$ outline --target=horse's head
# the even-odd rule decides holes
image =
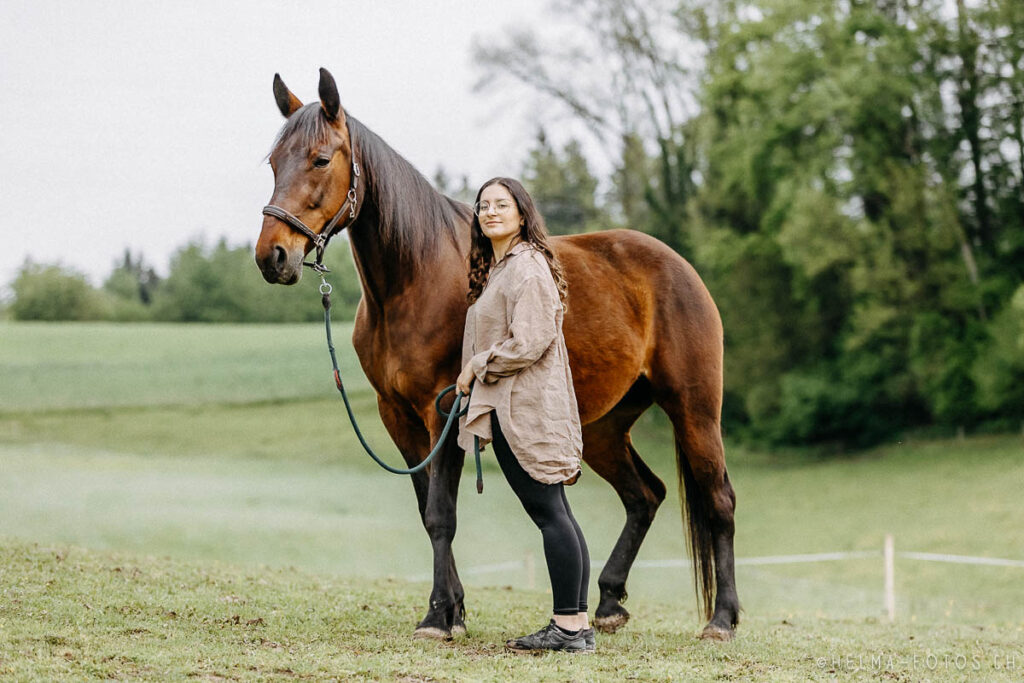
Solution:
[[[275,180],[274,191],[265,214],[255,253],[256,261],[265,279],[270,283],[293,284],[301,278],[303,257],[315,246],[313,237],[304,233],[303,227],[295,227],[293,219],[313,233],[320,234],[342,228],[349,215],[346,203],[354,177],[351,139],[335,82],[330,73],[321,67],[319,88],[320,102],[304,105],[285,85],[279,75],[275,74],[273,89],[278,107],[287,120],[278,137],[269,158]]]

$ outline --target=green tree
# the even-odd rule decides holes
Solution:
[[[1015,427],[1024,417],[1024,284],[1017,290],[1004,309],[995,316],[988,328],[988,338],[974,362],[972,372],[979,389],[979,396],[982,407],[1001,418],[1012,418],[1011,426]]]
[[[211,248],[200,241],[193,241],[178,250],[172,259],[170,273],[157,292],[153,305],[155,320],[187,322],[285,322],[316,321],[322,318],[316,278],[306,277],[299,285],[288,287],[266,284],[254,263],[252,246],[231,247],[223,239]],[[360,290],[350,255],[343,254],[332,264],[339,271],[329,276],[335,287],[333,300],[338,317],[352,317]],[[336,241],[334,249],[344,248],[344,241]]]
[[[968,426],[981,418],[972,365],[985,338],[986,312],[1007,298],[1007,274],[1020,270],[998,254],[997,244],[1013,243],[1005,219],[993,221],[992,176],[1007,165],[996,152],[1006,148],[981,110],[1000,100],[978,75],[979,40],[971,18],[944,19],[943,3],[811,3],[764,0],[718,27],[708,65],[703,102],[700,170],[703,181],[694,207],[703,231],[702,262],[736,339],[739,328],[764,326],[764,320],[728,320],[729,310],[741,309],[726,283],[735,277],[731,259],[705,237],[720,232],[760,236],[779,246],[775,268],[786,265],[789,281],[772,307],[813,313],[802,320],[797,334],[779,329],[772,355],[789,359],[757,385],[746,375],[734,377],[732,390],[744,398],[754,426],[783,441],[831,438],[858,441],[865,434],[926,421]],[[761,365],[765,350],[748,344],[730,346],[727,367]],[[875,426],[860,418],[875,413]],[[807,425],[828,422],[829,430]],[[940,93],[956,92],[955,102]]]
[[[613,207],[618,213],[617,219],[626,227],[641,230],[649,223],[651,210],[646,195],[652,173],[652,161],[647,153],[642,136],[632,131],[623,134],[620,141],[621,153],[612,173],[610,197]]]
[[[111,317],[115,320],[126,321],[150,320],[152,311],[150,307],[156,290],[159,286],[160,278],[151,266],[146,265],[141,254],[136,258],[130,250],[126,249],[121,259],[115,263],[114,268],[104,283],[103,290],[109,295],[112,305]]]
[[[597,204],[597,180],[591,173],[579,142],[574,139],[569,140],[560,152],[552,148],[542,128],[538,132],[534,147],[530,150],[522,172],[522,178],[552,234],[569,234],[594,230],[607,225],[607,218]]]
[[[90,284],[84,274],[64,266],[53,264],[37,264],[26,260],[12,284],[13,300],[10,306],[10,314],[14,320],[57,321],[80,321],[105,319],[110,313],[110,302]]]

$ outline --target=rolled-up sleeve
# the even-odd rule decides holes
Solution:
[[[558,334],[556,319],[557,308],[561,305],[554,283],[550,278],[534,276],[522,280],[513,296],[513,307],[509,327],[510,337],[473,356],[470,363],[476,378],[483,383],[492,383],[503,377],[512,375],[536,362],[556,339]]]

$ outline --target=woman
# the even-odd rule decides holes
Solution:
[[[477,195],[471,229],[469,307],[463,345],[464,368],[457,379],[458,390],[466,394],[472,390],[468,411],[460,424],[459,445],[469,451],[475,436],[492,443],[503,473],[532,520],[541,529],[554,606],[550,623],[536,633],[508,641],[505,646],[514,651],[552,650],[594,652],[594,635],[586,615],[590,560],[584,537],[571,512],[563,487],[579,478],[582,447],[581,428],[562,328],[567,289],[561,266],[549,248],[546,228],[528,193],[517,180],[496,177],[483,185]]]

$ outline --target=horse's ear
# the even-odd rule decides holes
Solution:
[[[322,107],[328,119],[333,122],[338,120],[343,114],[341,109],[340,100],[336,84],[332,75],[326,69],[321,67],[320,70],[319,94]]]
[[[276,102],[281,113],[286,118],[303,106],[302,102],[293,94],[290,91],[284,83],[279,74],[275,73],[273,84],[273,89]]]

